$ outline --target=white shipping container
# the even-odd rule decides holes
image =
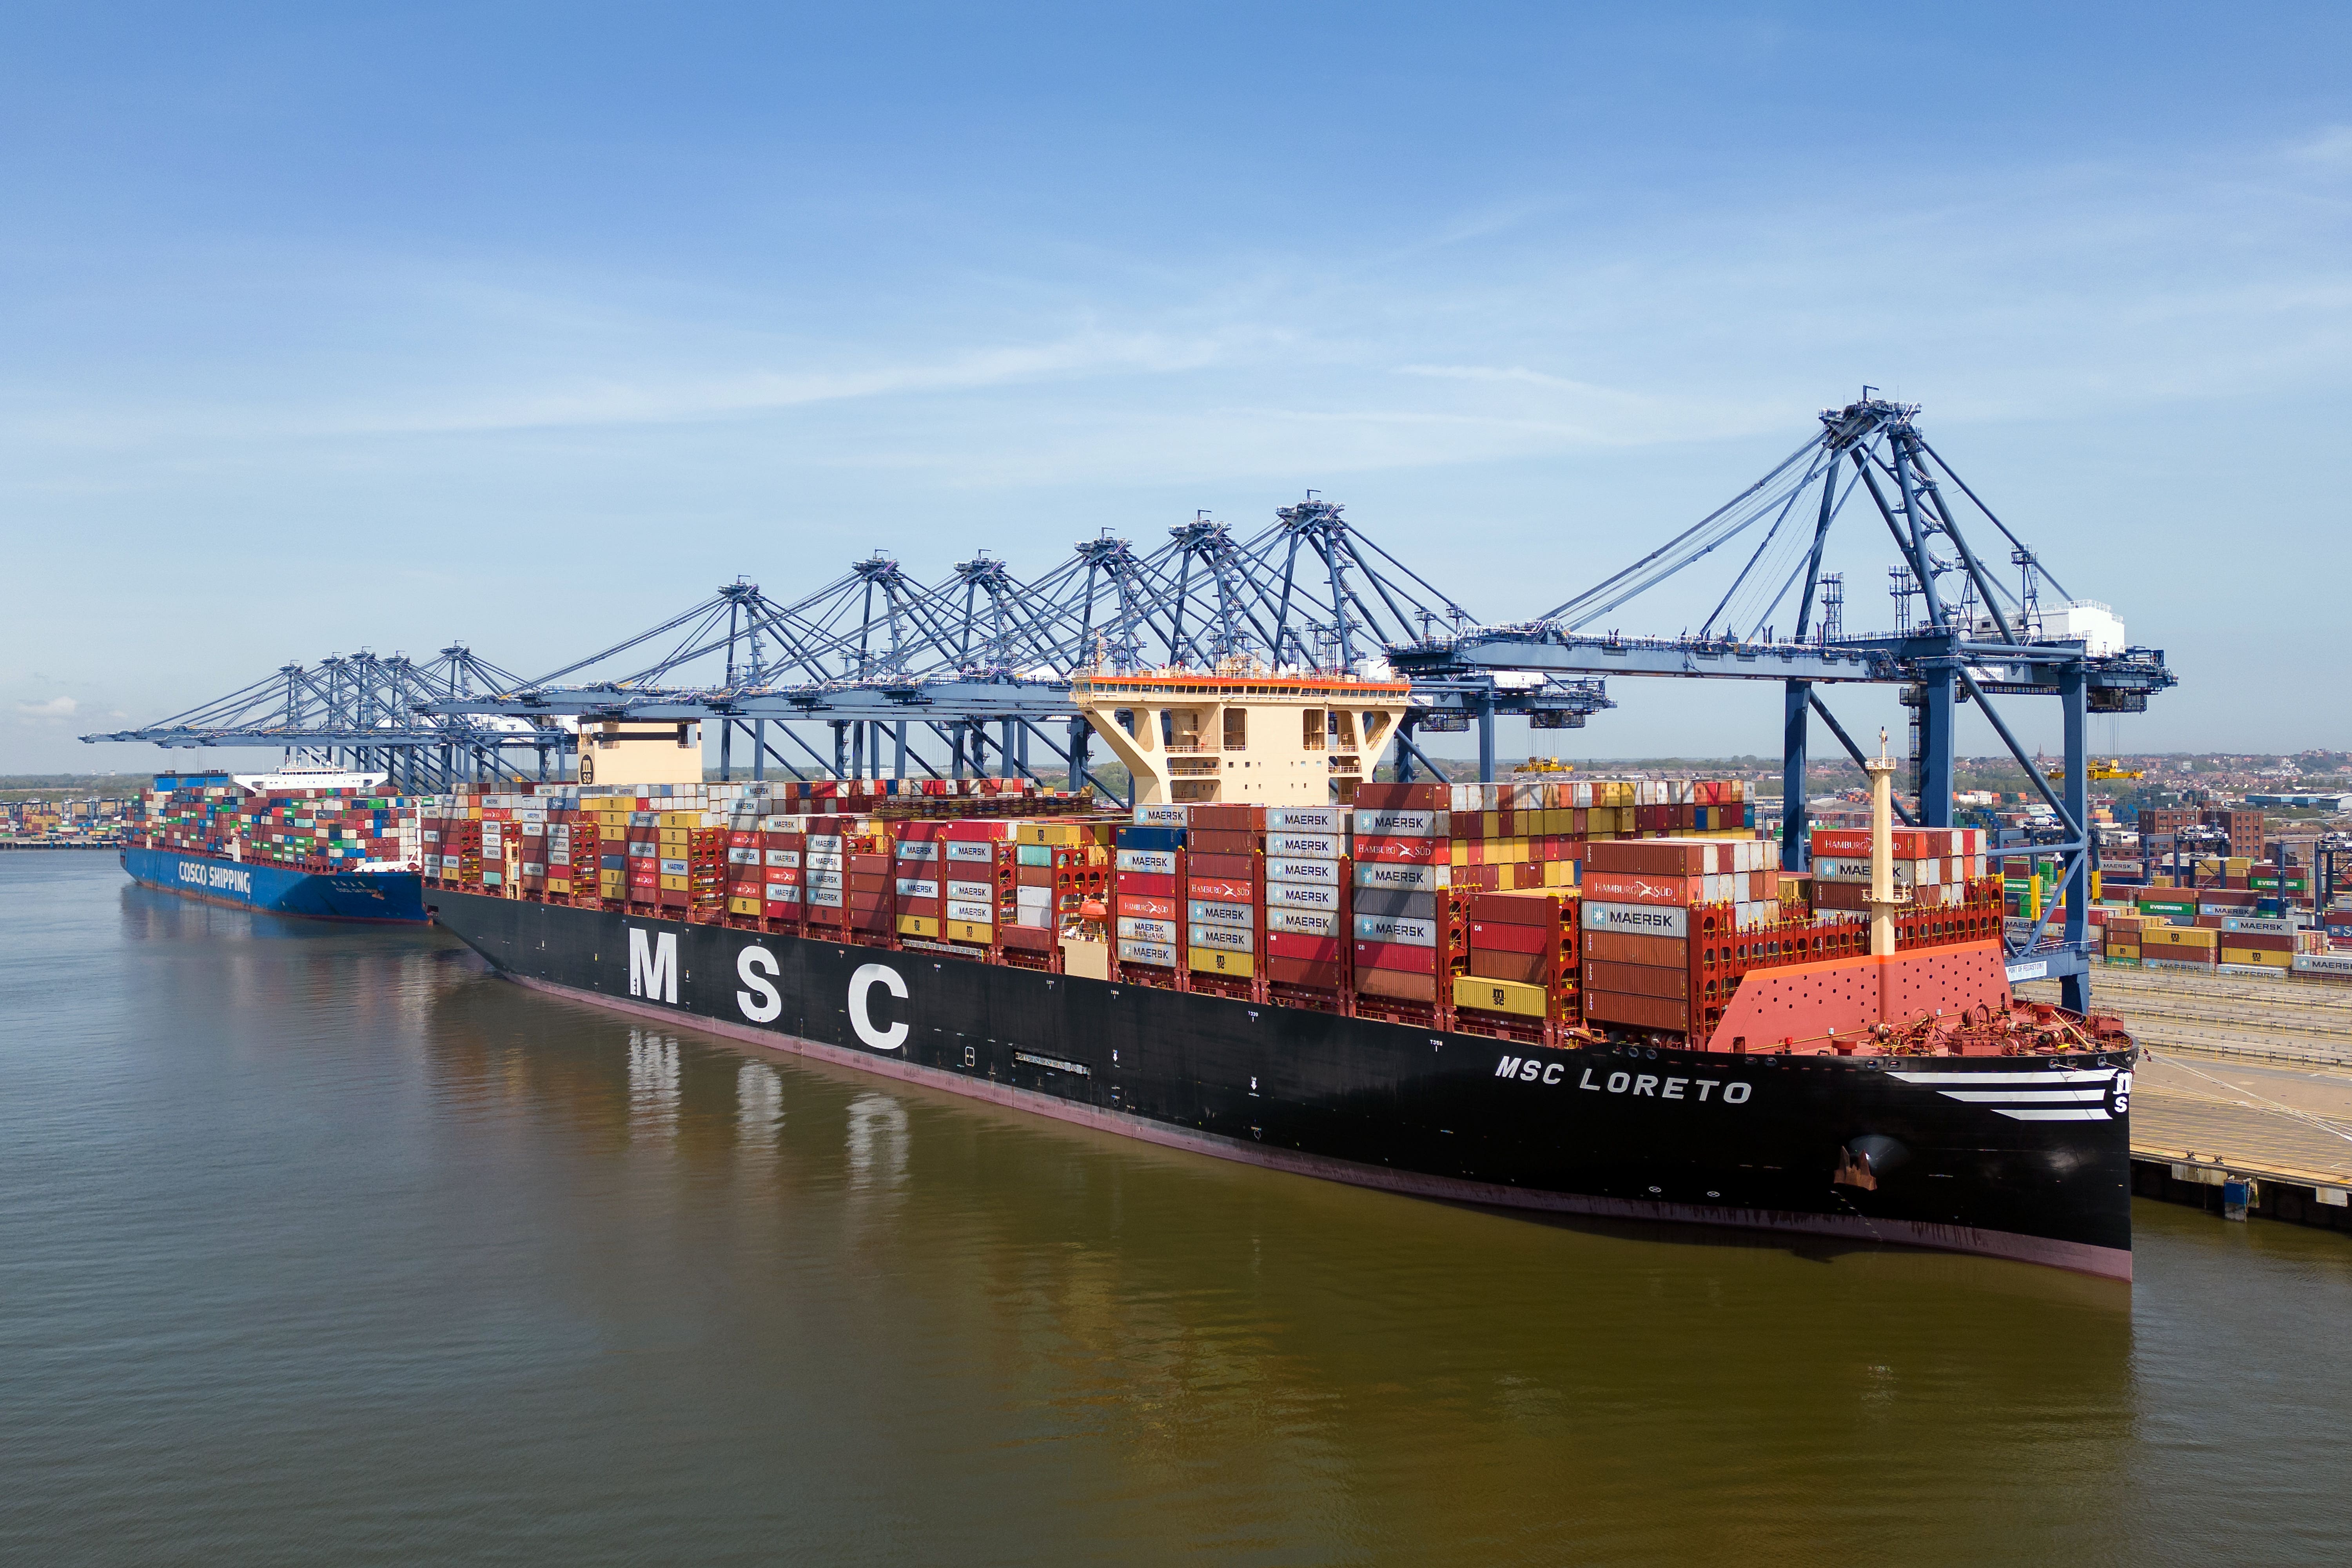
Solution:
[[[984,881],[960,880],[951,879],[945,883],[945,894],[950,900],[987,901],[994,900],[995,892],[993,884]]]
[[[798,868],[802,861],[802,852],[795,850],[769,849],[762,852],[764,866],[772,868]]]
[[[897,879],[895,885],[897,895],[902,899],[937,901],[940,897],[940,884],[937,879]]]
[[[898,860],[911,862],[932,862],[940,858],[939,842],[935,840],[898,841],[895,847],[895,856]]]
[[[1403,865],[1358,861],[1355,867],[1355,883],[1356,887],[1404,891],[1431,891],[1450,886],[1451,865]]]
[[[1339,934],[1339,923],[1337,912],[1318,912],[1306,910],[1269,909],[1265,915],[1265,928],[1270,932],[1298,934],[1327,938]]]
[[[1284,858],[1266,861],[1266,879],[1269,883],[1297,883],[1338,886],[1342,882],[1342,862],[1335,858],[1308,859]]]
[[[1359,837],[1450,837],[1450,814],[1441,811],[1359,807],[1353,813],[1353,831]]]
[[[1195,924],[1190,928],[1191,945],[1197,948],[1242,952],[1254,952],[1254,937],[1251,930],[1223,925]]]
[[[1176,851],[1122,849],[1115,851],[1115,868],[1119,871],[1173,876],[1176,870]]]
[[[1358,915],[1353,922],[1357,939],[1423,947],[1434,947],[1436,931],[1434,920],[1396,916]]]
[[[1175,921],[1121,916],[1117,918],[1117,935],[1120,938],[1146,942],[1173,944],[1179,935]]]
[[[1680,906],[1603,903],[1588,900],[1581,902],[1584,931],[1625,932],[1687,939],[1688,931],[1688,910]]]
[[[1266,842],[1266,854],[1272,858],[1291,858],[1335,859],[1342,853],[1342,841],[1337,834],[1269,833]]]
[[[1118,942],[1118,955],[1121,962],[1174,968],[1177,962],[1176,949],[1171,944],[1124,940]]]
[[[1189,902],[1189,919],[1196,924],[1252,928],[1256,924],[1256,910],[1251,905],[1195,900]]]
[[[1343,889],[1334,886],[1269,883],[1265,891],[1266,902],[1270,908],[1284,908],[1337,911],[1343,902]]]
[[[1175,827],[1180,828],[1187,826],[1189,808],[1182,804],[1151,804],[1137,805],[1134,810],[1134,824],[1138,826]]]
[[[949,862],[992,864],[994,858],[995,844],[992,841],[950,840],[944,842],[944,856]]]
[[[946,918],[952,921],[981,924],[992,924],[995,911],[992,903],[950,900],[945,903]]]
[[[1269,831],[1301,832],[1338,835],[1345,831],[1347,807],[1333,805],[1314,807],[1272,807],[1266,811],[1266,826]]]

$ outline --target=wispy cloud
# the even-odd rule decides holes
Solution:
[[[2330,126],[2308,140],[2294,145],[2291,154],[2301,162],[2339,167],[2352,167],[2352,125]]]
[[[16,705],[19,713],[30,717],[43,719],[58,719],[70,718],[77,712],[79,706],[78,700],[70,696],[60,695],[43,701],[20,701]]]

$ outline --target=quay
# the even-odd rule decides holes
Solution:
[[[2262,1217],[2352,1233],[2352,984],[2326,979],[2204,977],[2179,971],[2136,971],[2116,967],[2095,972],[2095,1006],[2122,1017],[2144,1047],[2131,1109],[2134,1190],[2138,1195],[2198,1206],[2227,1218]],[[2020,994],[2054,1001],[2056,986],[2028,984]]]

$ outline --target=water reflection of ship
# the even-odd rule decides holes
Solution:
[[[427,1036],[442,1095],[497,1104],[550,1142],[581,1194],[566,1281],[610,1342],[688,1352],[677,1373],[762,1401],[835,1363],[862,1409],[1008,1435],[1089,1436],[1066,1458],[1078,1495],[1151,1495],[1218,1538],[1251,1524],[1210,1515],[1279,1475],[1292,1513],[1350,1521],[1445,1557],[1434,1497],[1502,1494],[1531,1453],[1580,1456],[1530,1494],[1545,1521],[1640,1473],[1715,1467],[1728,1478],[1798,1463],[1824,1446],[1886,1488],[1892,1507],[1928,1468],[1984,1491],[2030,1490],[2049,1465],[2094,1478],[2120,1465],[2130,1405],[2128,1300],[2105,1282],[2054,1271],[1916,1251],[1840,1253],[1802,1237],[1727,1247],[1683,1226],[1537,1224],[1206,1161],[913,1088],[877,1093],[866,1075],[796,1060],[771,1061],[689,1030],[645,1029],[590,1009],[470,979],[442,994]],[[1427,1456],[1423,1484],[1402,1495],[1368,1496],[1360,1482],[1401,1443]],[[682,1310],[694,1323],[727,1322],[723,1371],[654,1322]],[[1785,1324],[1829,1321],[1836,1329],[1803,1357],[1769,1353]]]

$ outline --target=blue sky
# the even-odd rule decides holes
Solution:
[[[813,584],[878,545],[927,578],[983,544],[1031,572],[1106,526],[1144,542],[1203,508],[1247,531],[1311,486],[1481,616],[1508,619],[1554,605],[1744,488],[1866,381],[1921,405],[1930,437],[2079,592],[2109,601],[2182,671],[2184,686],[2112,733],[2124,748],[2343,746],[2344,505],[2333,485],[2352,403],[2352,15],[2338,7],[1969,7],[1951,16],[1863,16],[1779,6],[118,7],[17,4],[0,26],[0,512],[16,593],[0,640],[0,772],[151,763],[152,752],[75,744],[78,731],[153,718],[331,650],[425,651],[457,637],[509,668],[547,669],[747,574],[774,592]],[[1774,693],[1623,681],[1574,752],[1772,751]],[[1854,533],[1851,625],[1885,623],[1884,549]],[[1670,632],[1697,619],[1698,584],[1625,624]]]

